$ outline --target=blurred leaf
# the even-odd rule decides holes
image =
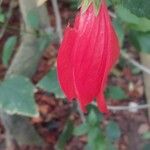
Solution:
[[[117,148],[115,146],[115,144],[114,146],[112,142],[107,142],[107,150],[117,150]]]
[[[120,138],[121,134],[120,128],[119,127],[117,123],[113,121],[110,121],[108,125],[106,127],[106,133],[107,137],[111,140],[116,140]]]
[[[150,33],[149,32],[147,33],[142,33],[134,31],[130,31],[129,35],[129,39],[138,51],[145,52],[146,53],[150,53],[150,42],[149,41],[150,37]]]
[[[140,51],[141,48],[140,47],[138,39],[138,32],[136,31],[130,30],[129,33],[129,38],[130,42],[134,45],[132,46],[135,46],[136,50],[139,51]]]
[[[123,3],[122,4],[131,11],[131,12],[140,17],[146,17],[150,19],[150,11],[149,7],[150,5],[150,1],[148,0],[121,0]]]
[[[5,14],[0,11],[0,22],[3,23],[5,22]]]
[[[46,35],[38,38],[38,43],[37,47],[39,51],[42,51],[48,47],[50,42],[50,35]]]
[[[100,129],[98,127],[94,127],[94,128],[89,129],[88,136],[88,143],[90,146],[92,150],[97,150],[95,149],[96,143],[96,139],[98,136],[99,133],[100,135]]]
[[[54,93],[56,97],[60,98],[64,98],[65,97],[60,88],[58,83],[57,78],[56,70],[54,69],[50,70],[49,72],[43,79],[38,82],[37,86],[42,89],[48,92],[50,92]]]
[[[88,142],[85,146],[85,150],[92,150],[92,147]]]
[[[127,98],[127,96],[123,90],[122,88],[114,86],[110,86],[106,89],[106,93],[105,93],[107,98],[110,98],[114,100],[119,100]]]
[[[35,29],[38,29],[40,24],[40,22],[37,10],[35,9],[34,9],[30,11],[29,12],[27,15],[27,19],[28,25]]]
[[[73,123],[74,122],[69,121],[68,122],[65,127],[64,130],[60,136],[58,140],[57,147],[56,145],[56,150],[64,150],[64,147],[67,142],[71,137],[73,132],[73,126],[74,128]]]
[[[86,134],[87,134],[87,133],[89,129],[89,127],[87,123],[83,123],[85,124],[81,124],[80,126],[74,128],[74,135],[76,136],[80,136]]]
[[[13,37],[8,38],[6,42],[5,43],[2,55],[2,58],[3,64],[7,66],[11,56],[15,47],[17,41],[17,37],[15,36],[11,36]]]
[[[97,127],[95,127],[89,130],[88,135],[88,144],[89,146],[87,147],[91,147],[92,150],[108,150],[106,149],[107,145],[106,142],[105,137],[99,127],[98,125]]]
[[[150,53],[150,33],[146,33],[148,34],[141,34],[137,37],[139,42],[140,48],[141,51],[145,52]]]
[[[131,70],[134,75],[138,74],[142,71],[140,69],[131,64],[130,63],[131,67]]]
[[[143,150],[149,150],[150,148],[150,144],[145,144]]]
[[[71,9],[75,10],[79,8],[78,7],[81,5],[81,1],[79,0],[71,0],[70,4],[71,3],[70,5]]]
[[[113,19],[113,24],[117,33],[119,41],[121,46],[123,45],[124,37],[125,36],[124,33],[123,29],[122,29],[120,20],[119,19],[115,19],[114,21]]]
[[[112,4],[112,0],[106,0],[107,5],[109,8]]]
[[[95,105],[89,104],[87,107],[88,112],[94,111],[96,113],[97,119],[100,123],[101,122],[103,121],[103,114],[99,112],[99,111]]]
[[[107,143],[104,135],[102,136],[103,135],[99,135],[95,142],[96,143],[96,147],[95,150],[108,150],[107,147]]]
[[[125,22],[128,23],[129,27],[130,28],[134,30],[145,32],[150,31],[150,20],[146,18],[142,17],[138,17],[130,12],[129,10],[120,5],[119,4],[116,8],[117,15],[118,15],[120,19],[121,19]]]
[[[143,134],[143,138],[146,139],[150,139],[150,132],[147,132]]]
[[[95,111],[92,109],[91,109],[87,117],[87,122],[88,120],[89,125],[93,126],[97,125],[98,121],[99,122]]]
[[[119,62],[119,67],[122,69],[127,66],[127,62],[124,58],[120,57]],[[107,95],[107,87],[106,89],[106,97]],[[123,49],[122,51],[124,51]],[[109,91],[108,90],[108,92],[109,92]]]
[[[9,114],[14,115],[12,114],[17,114],[25,116],[33,117],[34,116],[38,116],[38,113],[36,104],[34,98],[34,93],[35,89],[34,87],[28,78],[21,76],[10,76],[10,77],[3,81],[0,85],[0,108],[2,109]]]

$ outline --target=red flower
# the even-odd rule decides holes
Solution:
[[[100,8],[98,15],[95,15],[95,11],[92,3],[88,8],[83,14],[80,9],[80,11],[76,18],[75,23],[73,28],[67,26],[65,33],[64,38],[60,47],[58,55],[57,62],[58,78],[62,89],[69,100],[71,100],[75,98],[80,101],[81,107],[84,112],[86,106],[91,103],[94,98],[96,98],[99,108],[101,112],[107,112],[107,107],[105,103],[104,95],[103,95],[108,75],[113,65],[115,64],[119,54],[119,46],[117,37],[111,23],[108,12],[107,7],[104,0],[102,0]]]

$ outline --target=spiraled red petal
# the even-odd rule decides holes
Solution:
[[[89,7],[90,11],[89,11],[87,11],[91,13],[85,13],[85,17],[83,14],[80,18],[80,19],[82,23],[80,27],[79,28],[84,24],[85,24],[83,31],[79,29],[78,33],[82,32],[81,34],[76,41],[76,43],[74,51],[73,62],[74,66],[73,68],[75,85],[78,92],[78,98],[80,101],[82,106],[86,106],[88,104],[98,95],[100,88],[100,82],[102,77],[101,74],[101,70],[103,70],[104,69],[106,65],[101,66],[105,60],[107,56],[107,52],[103,58],[102,56],[105,42],[104,37],[106,33],[105,34],[105,29],[104,18],[102,13],[100,13],[100,16],[95,17],[94,13],[94,9],[90,8],[93,6]],[[100,65],[101,69],[100,71],[99,67]],[[83,22],[86,21],[86,23]],[[91,10],[93,11],[92,13]]]
[[[72,61],[71,55],[72,57],[73,48],[77,34],[77,32],[73,29],[69,27],[67,27],[65,33],[64,38],[62,42],[61,47],[60,46],[58,55],[57,60],[57,71],[58,77],[60,84],[61,87],[68,99],[71,100],[76,97],[76,96],[73,83],[72,66],[71,59]]]
[[[107,112],[107,107],[105,103],[105,99],[103,95],[105,88],[107,80],[107,77],[112,67],[116,62],[117,59],[119,55],[119,46],[118,42],[119,44],[115,31],[114,33],[113,25],[112,27],[111,23],[107,9],[107,6],[106,8],[105,3],[103,3],[102,6],[104,12],[103,12],[105,20],[105,25],[107,33],[105,37],[108,37],[105,40],[106,43],[104,44],[106,45],[104,51],[108,50],[107,51],[107,57],[105,61],[106,63],[106,65],[103,71],[103,77],[101,83],[100,91],[97,98],[99,109],[103,112],[107,113],[108,111]]]
[[[91,63],[91,58],[93,54],[94,56],[93,50],[94,52],[93,45],[96,41],[96,37],[98,33],[98,24],[95,24],[96,17],[95,16],[91,11],[94,11],[92,7],[89,7],[89,8],[85,14],[80,14],[80,18],[79,23],[80,24],[78,28],[78,35],[74,49],[73,62],[73,67],[74,79],[75,83],[74,84],[76,88],[77,93],[77,97],[80,101],[81,103],[81,107],[83,107],[84,108],[88,103],[92,101],[95,95],[95,94],[92,93],[98,90],[94,87],[92,86],[95,84],[91,84],[92,80],[92,78],[89,78],[89,75],[87,75],[87,72],[92,70],[89,70],[89,67]],[[93,32],[93,28],[95,31],[97,32]],[[86,81],[88,79],[91,81]],[[93,35],[93,38],[90,36]]]
[[[74,78],[76,90],[78,93],[77,97],[80,101],[83,108],[88,104],[96,97],[97,97],[99,106],[101,111],[106,112],[107,112],[106,106],[103,94],[108,74],[109,73],[112,66],[115,62],[117,57],[118,57],[118,49],[119,51],[118,43],[115,32],[113,30],[105,3],[102,3],[101,8],[101,9],[98,16],[97,17],[90,14],[94,14],[94,10],[90,7],[86,14],[81,16],[80,19],[81,24],[78,31],[78,32],[82,34],[77,38],[76,43],[74,50],[73,60],[73,66]]]
[[[108,113],[108,111],[107,107],[103,93],[102,93],[98,95],[97,100],[98,107],[102,113]]]

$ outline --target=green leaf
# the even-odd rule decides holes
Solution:
[[[143,150],[149,150],[150,148],[150,144],[145,144]]]
[[[56,150],[64,150],[64,147],[67,142],[71,137],[73,132],[73,126],[74,128],[73,123],[74,122],[69,121],[68,122],[65,127],[64,130],[60,136],[58,140],[57,147],[56,145]]]
[[[81,124],[80,126],[74,128],[74,132],[73,132],[75,136],[80,136],[88,133],[89,129],[89,127],[87,123],[83,123],[85,124]]]
[[[96,146],[95,150],[108,150],[107,147],[107,145],[106,140],[104,136],[100,136],[102,137],[97,138],[95,142],[95,148]],[[113,150],[112,148],[111,150]]]
[[[99,111],[95,105],[90,104],[86,107],[88,111],[89,112],[94,111],[96,115],[98,122],[102,122],[103,120],[103,114],[99,112]]]
[[[131,11],[131,12],[140,17],[146,17],[150,19],[150,11],[149,7],[150,5],[150,1],[148,0],[121,0],[123,5]]]
[[[125,22],[128,23],[128,27],[134,30],[139,31],[145,32],[150,31],[150,20],[146,18],[142,17],[138,17],[130,12],[129,10],[120,5],[119,4],[116,8],[116,11],[119,18]]]
[[[138,37],[139,35],[137,31],[130,30],[129,33],[129,41],[131,41],[131,42],[135,47],[137,51],[141,51],[139,50],[141,49],[139,44]]]
[[[38,29],[40,24],[40,22],[38,12],[36,9],[34,9],[30,11],[29,12],[27,15],[27,19],[28,25],[35,29]]]
[[[2,55],[2,58],[3,64],[7,66],[9,62],[11,56],[15,47],[17,41],[17,37],[15,36],[11,36],[13,37],[8,38],[6,42],[5,43]]]
[[[143,134],[143,139],[150,139],[150,132],[147,132]]]
[[[38,42],[37,47],[40,52],[44,50],[42,49],[46,49],[49,45],[50,41],[50,35],[46,35],[38,38]]]
[[[112,4],[112,0],[106,0],[107,5],[109,8]]]
[[[130,31],[129,38],[129,39],[135,47],[136,49],[136,50],[147,53],[150,53],[150,42],[149,41],[150,37],[150,33],[149,32],[147,33],[143,33],[134,31]]]
[[[90,148],[91,146],[93,150],[95,150],[95,145],[96,143],[95,142],[98,136],[98,134],[102,134],[100,133],[100,129],[97,127],[92,127],[94,128],[90,128],[88,134],[88,143],[90,146]]]
[[[0,108],[2,109],[9,114],[14,115],[12,114],[17,114],[30,117],[37,116],[38,116],[38,113],[36,104],[34,98],[34,93],[35,89],[34,87],[28,78],[21,76],[10,76],[10,77],[3,81],[0,85]]]
[[[4,23],[5,21],[5,14],[3,14],[0,10],[0,22]]]
[[[148,34],[139,34],[137,37],[140,47],[140,49],[143,53],[144,52],[150,53],[150,40],[149,42],[150,38],[150,33],[146,33]]]
[[[124,37],[125,35],[123,30],[121,26],[121,22],[119,18],[118,18],[114,20],[113,19],[113,24],[117,33],[119,41],[121,46],[123,45]]]
[[[109,122],[109,123],[106,127],[106,133],[107,137],[111,140],[116,140],[120,138],[121,134],[120,128],[119,127],[117,123],[113,121]]]
[[[127,98],[127,96],[123,90],[122,88],[114,86],[109,86],[106,90],[106,97],[109,98],[110,98],[114,100],[121,100]]]
[[[93,150],[106,150],[106,146],[107,146],[105,137],[99,127],[100,126],[96,126],[96,127],[90,129],[88,133],[88,146],[89,144],[88,148],[89,147]]]
[[[107,149],[105,150],[117,150],[115,146],[111,141],[107,141]]]
[[[54,93],[56,97],[60,98],[64,98],[65,97],[60,88],[58,83],[56,71],[57,70],[54,69],[50,70],[50,71],[43,79],[38,82],[37,86],[42,89],[48,92],[50,92]]]
[[[71,2],[70,7],[72,10],[75,10],[79,8],[80,5],[81,7],[81,1],[79,0],[71,0],[70,4]]]
[[[88,115],[87,120],[90,126],[94,126],[98,124],[99,122],[98,118],[95,111],[92,109],[91,109]]]

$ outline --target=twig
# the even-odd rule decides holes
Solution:
[[[57,31],[60,41],[62,40],[63,34],[62,30],[62,26],[61,21],[62,23],[61,19],[59,9],[57,0],[51,0],[52,2],[53,7],[55,16],[56,18],[56,27]]]
[[[109,10],[109,14],[111,17],[116,19],[117,18],[116,14],[110,11]]]
[[[129,106],[108,106],[108,109],[114,111],[124,110],[128,110],[133,109]],[[136,104],[138,105],[134,107],[139,110],[140,109],[146,109],[150,107],[150,105],[146,104],[140,105]]]
[[[2,4],[3,0],[0,0],[0,7]]]
[[[148,74],[150,74],[150,69],[143,65],[134,60],[135,59],[130,58],[130,56],[126,53],[122,51],[121,52],[121,56],[126,59],[131,63],[142,71]]]
[[[108,105],[107,108],[112,111],[118,111],[127,110],[131,112],[136,112],[141,109],[146,109],[150,108],[150,105],[148,104],[138,104],[134,102],[130,102],[127,106],[112,106]],[[96,106],[97,106],[96,102],[91,103]]]
[[[56,32],[54,32],[52,27],[48,27],[44,29],[45,33],[44,31],[40,36],[41,37],[43,37],[47,35],[50,35],[51,38],[52,36],[51,41],[53,43],[59,43],[59,38]],[[9,26],[8,24],[6,29],[9,29],[9,30],[6,31],[9,32],[10,29],[10,34],[11,33],[13,33],[11,31],[18,31],[16,32],[20,31],[20,33],[25,34],[33,35],[37,36],[37,33],[29,31],[29,30],[22,28],[20,29],[14,26]],[[0,23],[0,27],[5,24],[1,22]]]
[[[14,31],[20,31],[21,33],[25,33],[33,35],[37,35],[36,34],[27,30],[21,29],[20,29],[17,27],[10,25],[12,26],[7,25],[6,29],[10,29],[6,31],[8,32],[9,30]],[[5,23],[0,22],[0,27],[5,25]]]

